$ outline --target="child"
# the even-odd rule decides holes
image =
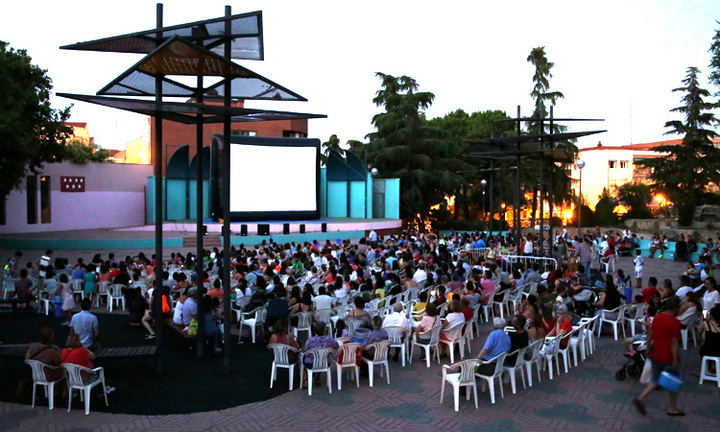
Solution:
[[[642,278],[644,259],[641,255],[640,248],[636,252],[636,256],[634,259],[635,271],[636,283],[636,287],[640,289],[642,288]]]

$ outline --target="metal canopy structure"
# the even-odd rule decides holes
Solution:
[[[148,100],[121,98],[63,93],[57,93],[58,96],[89,103],[151,116],[160,116],[164,119],[186,124],[196,124],[198,120],[198,115],[202,115],[202,122],[206,124],[211,123],[221,123],[225,121],[226,114],[230,116],[231,122],[247,122],[319,118],[328,117],[322,114],[298,113],[294,112],[266,110],[241,107],[226,107],[222,105],[209,105],[200,103],[180,102],[171,102],[163,101],[159,104],[152,100]]]
[[[240,99],[264,99],[290,101],[308,101],[304,97],[244,67],[225,59],[213,52],[175,36],[167,40],[114,80],[97,92],[98,95],[139,96],[154,96],[155,77],[163,77],[163,96],[172,97],[195,96],[201,91],[208,96],[222,96],[224,92],[217,88],[222,88],[225,79],[232,79],[232,97]],[[206,89],[194,88],[166,77],[169,76],[221,76],[226,78]]]
[[[141,54],[150,53],[164,41],[175,36],[189,40],[198,45],[224,56],[224,44],[229,38],[230,48],[230,58],[234,59],[257,60],[264,60],[264,51],[262,21],[262,11],[257,11],[212,19],[132,33],[62,46],[61,49],[109,52],[137,53]],[[229,36],[226,32],[226,23],[229,23]]]
[[[544,226],[543,205],[546,194],[544,176],[546,163],[572,163],[573,159],[566,149],[556,147],[555,143],[567,141],[581,137],[606,132],[606,130],[597,130],[578,132],[570,132],[554,133],[553,126],[555,122],[596,121],[604,121],[604,119],[560,118],[553,118],[553,109],[551,105],[549,118],[521,117],[520,112],[520,106],[517,106],[517,118],[495,120],[499,122],[516,122],[516,135],[511,137],[492,137],[478,140],[474,139],[464,140],[476,150],[466,154],[467,157],[477,158],[486,158],[492,160],[502,160],[515,159],[517,168],[521,166],[521,159],[540,161],[540,227],[539,231],[542,255],[544,241],[543,230]],[[520,234],[520,170],[516,168],[513,212],[514,226],[518,237]],[[550,133],[537,135],[521,135],[521,123],[540,122],[540,131],[544,131],[546,122],[550,127]],[[552,220],[552,186],[548,198],[550,209],[550,220]],[[491,189],[491,210],[490,221],[492,225],[492,186]],[[552,223],[549,230],[552,241]]]
[[[81,101],[154,116],[155,210],[155,255],[159,262],[163,262],[163,166],[162,161],[163,119],[196,124],[196,209],[197,261],[195,271],[201,275],[203,271],[203,183],[204,174],[203,127],[205,123],[219,122],[223,123],[223,142],[218,160],[221,180],[220,196],[223,224],[223,250],[220,275],[224,289],[223,303],[224,309],[225,372],[230,370],[230,212],[229,208],[230,172],[230,145],[231,123],[235,121],[261,121],[327,117],[322,115],[232,107],[232,99],[256,99],[306,101],[303,97],[231,61],[231,59],[263,60],[264,54],[261,11],[232,15],[230,6],[226,6],[224,17],[167,27],[163,27],[163,5],[158,3],[156,7],[156,29],[63,46],[62,49],[149,54],[98,92],[97,96],[62,93],[57,95]],[[152,309],[156,317],[162,316],[162,265],[156,265]],[[197,353],[201,357],[204,350],[202,320],[199,321]],[[196,78],[195,86],[184,84],[168,76],[192,76]],[[160,319],[156,323],[158,353],[162,353],[163,341]],[[183,97],[195,99],[184,103],[163,101],[163,97]],[[221,81],[206,88],[203,81],[206,76],[220,77]],[[103,96],[153,96],[153,101]],[[222,105],[203,103],[206,95],[208,99],[222,97]],[[163,367],[162,355],[158,357],[157,368],[161,375]]]

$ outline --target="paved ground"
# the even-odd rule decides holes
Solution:
[[[48,410],[44,404],[34,408],[24,405],[0,403],[0,431],[180,431],[272,431],[279,430],[314,431],[322,430],[369,431],[379,430],[520,431],[568,430],[687,431],[719,430],[720,424],[720,389],[713,384],[698,385],[699,360],[695,349],[684,352],[682,371],[685,382],[680,398],[680,405],[689,414],[683,418],[669,418],[665,414],[666,393],[655,393],[647,402],[649,417],[638,415],[630,403],[642,388],[632,377],[621,383],[614,379],[614,372],[624,363],[623,344],[604,334],[594,356],[578,367],[552,381],[543,374],[543,381],[515,395],[511,394],[509,385],[505,385],[505,397],[492,407],[487,393],[479,393],[480,408],[475,410],[472,401],[461,400],[460,413],[453,412],[452,399],[447,392],[443,404],[439,403],[441,372],[437,363],[429,369],[417,361],[411,366],[402,369],[398,363],[391,364],[391,385],[377,379],[375,388],[369,388],[365,377],[358,390],[350,381],[344,381],[343,390],[328,394],[324,386],[318,385],[313,396],[309,397],[306,390],[297,390],[269,400],[219,411],[169,416],[136,416],[93,412],[87,418],[79,409],[68,413],[63,409]],[[662,260],[648,260],[645,274],[676,281],[683,265]],[[486,326],[472,348],[476,355],[489,330]],[[286,385],[286,372],[282,371],[277,385]],[[620,268],[631,269],[630,261],[623,259]]]

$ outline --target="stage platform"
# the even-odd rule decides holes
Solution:
[[[402,219],[392,219],[326,218],[328,219],[272,221],[231,222],[231,245],[252,245],[259,244],[272,238],[277,243],[355,239],[366,236],[373,229],[379,234],[386,234],[399,232],[402,226]],[[154,225],[143,225],[134,227],[29,233],[0,235],[0,249],[9,250],[61,250],[108,251],[133,250],[150,252],[155,248]],[[168,252],[183,249],[190,250],[195,247],[196,225],[194,221],[164,222],[163,227],[163,246]],[[206,248],[221,247],[221,236],[222,224],[212,221],[206,221],[208,232],[204,239]],[[270,235],[258,235],[258,224],[269,224]],[[240,235],[242,224],[247,226],[248,235],[244,236]],[[289,224],[289,234],[283,234],[284,224]],[[305,233],[300,233],[300,224],[305,224]],[[326,232],[321,231],[324,223],[326,227]]]

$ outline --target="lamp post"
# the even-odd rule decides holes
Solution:
[[[580,234],[581,224],[581,214],[582,192],[582,170],[585,165],[585,160],[579,159],[576,164],[579,172],[579,185],[578,200],[577,215],[578,222],[577,220],[578,226],[578,235]]]
[[[482,204],[483,218],[483,222],[485,222],[486,213],[485,202],[485,188],[487,184],[487,180],[483,179],[481,179],[480,183],[482,187]]]

